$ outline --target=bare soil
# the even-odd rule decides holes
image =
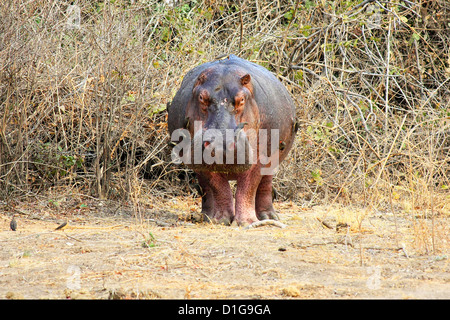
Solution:
[[[419,226],[425,226],[409,213],[391,213],[371,212],[363,209],[329,206],[304,209],[293,203],[281,202],[275,204],[285,228],[267,226],[246,230],[240,227],[191,223],[184,218],[199,211],[199,201],[180,197],[139,209],[99,202],[69,206],[29,204],[13,209],[5,206],[0,213],[0,298],[25,299],[200,299],[248,299],[323,299],[383,298],[390,299],[450,299],[450,271],[448,255],[448,218],[444,215],[437,215],[434,220],[435,248],[433,253],[429,238],[422,240]],[[13,212],[17,215],[18,231],[10,231],[9,224]],[[54,231],[58,224],[68,219],[68,226],[62,230]]]

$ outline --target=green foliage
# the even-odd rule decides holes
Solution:
[[[77,155],[68,153],[60,146],[56,146],[50,143],[38,143],[36,146],[36,151],[33,155],[32,158],[36,166],[42,173],[45,178],[50,181],[54,181],[60,178],[66,177],[70,173],[72,173],[76,170],[82,168],[83,164],[83,159]]]
[[[152,232],[150,232],[149,231],[148,236],[142,243],[142,247],[147,248],[151,248],[156,247],[156,239]]]

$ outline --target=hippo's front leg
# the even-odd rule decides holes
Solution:
[[[197,173],[200,184],[205,193],[202,199],[202,213],[209,217],[212,223],[219,223],[227,225],[231,224],[234,218],[233,195],[227,178],[225,178],[223,174],[211,172],[200,172],[202,173]]]
[[[262,176],[261,177],[260,165],[255,165],[249,170],[244,173],[240,174],[237,179],[236,194],[236,199],[235,220],[238,225],[247,225],[252,223],[258,221],[256,214],[255,207],[255,202],[256,192]]]
[[[199,173],[197,173],[197,177],[201,188],[202,190],[202,208],[201,212],[204,216],[206,218],[205,220],[211,219],[214,217],[215,209],[215,203],[213,193],[213,191],[208,181],[204,176],[203,174]]]

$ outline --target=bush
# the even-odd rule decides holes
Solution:
[[[94,197],[124,199],[141,196],[143,191],[161,196],[193,192],[187,183],[194,178],[190,171],[170,163],[165,107],[180,86],[183,75],[191,68],[222,54],[232,53],[260,64],[277,74],[290,91],[296,103],[300,129],[293,149],[275,178],[275,186],[282,200],[305,201],[309,204],[338,201],[377,206],[399,198],[415,206],[431,206],[448,209],[450,126],[449,98],[450,72],[450,8],[444,0],[419,3],[396,1],[387,2],[361,1],[243,1],[241,6],[232,1],[179,1],[173,6],[170,1],[123,0],[109,1],[41,1],[10,1],[1,2],[0,51],[0,195],[3,199],[32,195],[53,186],[67,186]]]

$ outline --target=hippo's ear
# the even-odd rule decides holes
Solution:
[[[251,78],[250,74],[247,74],[243,76],[240,79],[241,85],[245,86],[250,83],[251,79]]]
[[[202,84],[206,81],[207,77],[203,72],[198,78],[194,86],[194,88],[197,87],[197,86]]]

